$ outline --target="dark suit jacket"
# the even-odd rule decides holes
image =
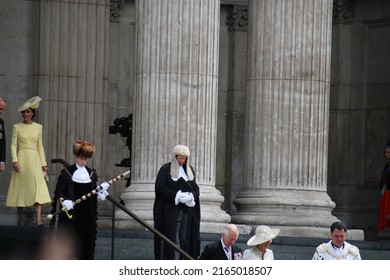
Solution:
[[[207,244],[204,249],[200,257],[198,258],[201,260],[228,260],[228,259],[223,249],[221,240],[218,241],[218,242]],[[232,248],[231,252],[232,256],[231,259],[233,260],[238,258],[242,258],[242,250],[240,247],[233,245]]]
[[[5,130],[4,123],[3,119],[0,118],[0,162],[5,162],[6,156],[6,147]]]

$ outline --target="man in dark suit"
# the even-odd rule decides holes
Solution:
[[[216,242],[212,243],[206,245],[199,259],[202,260],[237,260],[242,259],[242,250],[239,246],[234,245],[238,239],[239,233],[237,226],[233,224],[227,224],[222,231],[220,240]]]
[[[0,171],[4,171],[5,169],[6,148],[5,133],[4,120],[0,118]],[[6,104],[3,98],[1,96],[0,99],[0,114],[2,113],[6,106]]]

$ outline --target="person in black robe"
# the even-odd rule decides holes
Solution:
[[[6,144],[5,131],[5,127],[4,122],[2,118],[0,118],[0,170],[1,172],[5,170],[6,150]],[[6,104],[3,98],[1,96],[0,99],[0,115],[6,106]]]
[[[97,188],[98,177],[95,169],[86,166],[88,159],[90,159],[95,150],[95,146],[85,141],[76,141],[73,145],[73,153],[75,157],[75,164],[65,167],[61,172],[58,179],[54,195],[52,213],[55,213],[57,204],[61,204],[57,200],[62,200],[63,205],[73,217],[70,219],[65,212],[59,213],[57,230],[62,236],[67,235],[74,240],[74,245],[75,259],[90,260],[94,259],[96,239],[98,213],[97,208],[97,196],[94,195],[73,206],[73,202],[81,197]],[[105,182],[101,185],[105,192],[108,188],[109,184]]]
[[[155,185],[155,200],[153,210],[154,227],[192,257],[192,258],[197,259],[200,253],[200,221],[201,217],[200,213],[199,192],[199,188],[195,179],[195,173],[193,167],[189,165],[189,159],[190,153],[189,148],[183,145],[176,145],[173,149],[173,156],[172,160],[161,167],[156,178]],[[154,249],[155,259],[171,260],[184,258],[173,247],[163,241],[163,251],[161,251],[161,239],[155,234],[154,241]]]
[[[380,191],[379,210],[378,233],[390,227],[390,218],[389,220],[390,214],[390,140],[385,146],[384,151],[384,155],[386,162],[383,169],[381,174],[380,185]]]

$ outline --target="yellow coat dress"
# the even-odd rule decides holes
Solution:
[[[43,204],[50,203],[51,199],[45,179],[43,174],[42,167],[47,165],[44,150],[42,143],[42,133],[43,127],[39,124],[34,122],[31,124],[20,123],[14,124],[12,134],[11,152],[12,162],[18,162],[21,170],[18,172],[13,171],[11,178],[6,201],[6,206],[15,207],[27,207],[32,206],[36,203]]]

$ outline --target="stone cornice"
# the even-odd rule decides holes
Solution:
[[[219,2],[223,5],[246,5],[248,4],[248,0],[222,0]]]

